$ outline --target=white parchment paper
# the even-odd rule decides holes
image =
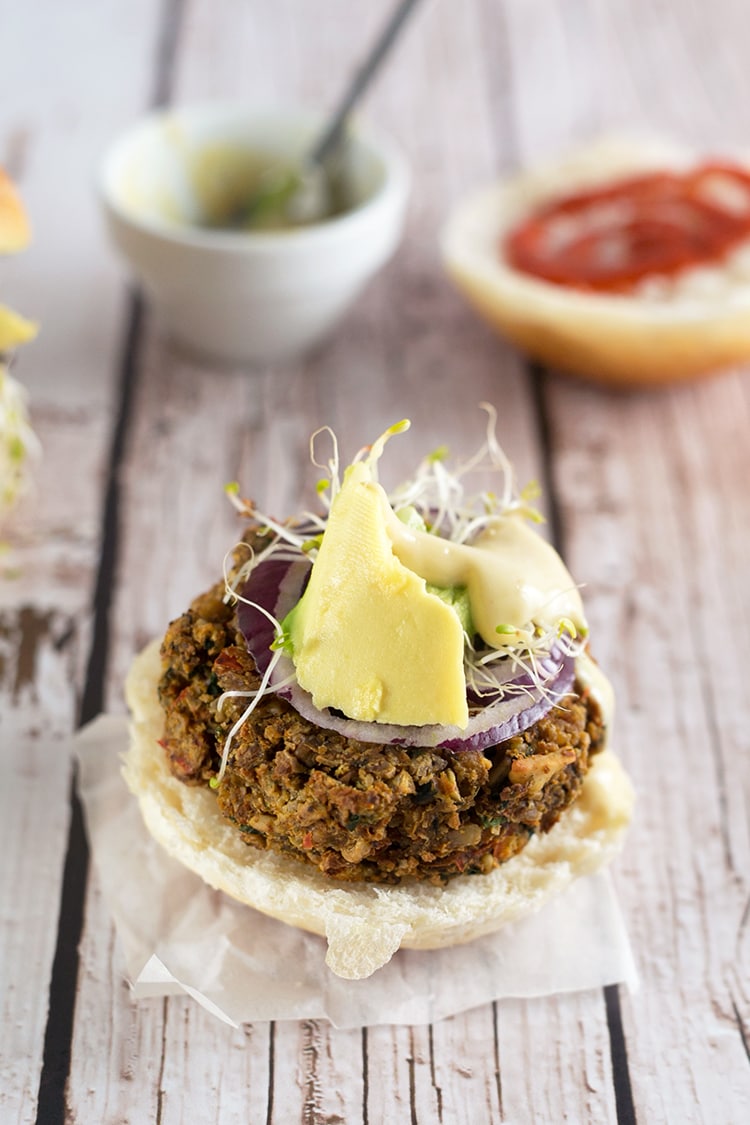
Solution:
[[[128,721],[121,716],[101,716],[78,733],[74,743],[79,765],[79,784],[93,859],[121,943],[127,972],[135,998],[187,993],[220,1018],[233,1025],[260,1020],[326,1018],[339,1028],[392,1024],[426,1024],[498,998],[542,996],[623,983],[635,989],[638,975],[608,873],[578,879],[564,895],[548,903],[538,914],[463,946],[433,951],[399,950],[388,964],[366,980],[348,981],[335,976],[325,965],[326,941],[264,916],[215,891],[163,852],[143,826],[138,806],[120,775],[120,756],[128,747]]]

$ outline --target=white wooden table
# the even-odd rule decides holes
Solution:
[[[386,0],[83,0],[2,2],[0,158],[20,183],[36,229],[33,249],[0,267],[2,297],[42,323],[42,334],[17,362],[44,448],[36,493],[14,524],[13,575],[0,577],[0,1123],[266,1122],[575,1122],[744,1122],[750,1120],[750,599],[750,371],[654,394],[609,394],[535,368],[477,323],[440,273],[435,234],[453,201],[482,180],[615,125],[647,126],[713,149],[746,142],[750,131],[750,10],[744,0],[609,0],[425,0],[365,110],[408,151],[416,179],[404,244],[329,343],[303,362],[257,376],[212,370],[177,357],[157,338],[148,307],[129,290],[101,234],[92,185],[97,158],[110,137],[151,104],[242,96],[251,102],[303,101],[325,106],[390,7]],[[468,452],[477,445],[479,400],[497,403],[502,438],[523,479],[543,480],[553,532],[575,575],[585,583],[596,653],[613,678],[619,698],[618,747],[640,791],[637,818],[614,876],[643,982],[635,996],[620,989],[490,1005],[430,1026],[336,1031],[323,1022],[259,1023],[233,1032],[186,998],[132,1004],[97,878],[90,872],[66,737],[102,709],[123,711],[122,680],[133,653],[213,579],[234,531],[222,484],[236,478],[277,513],[296,509],[310,485],[305,446],[311,429],[328,422],[354,448],[405,414],[415,421],[414,443],[393,448],[395,473],[441,440]]]

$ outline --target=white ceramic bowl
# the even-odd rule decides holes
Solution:
[[[99,189],[111,238],[153,301],[170,336],[191,350],[219,360],[257,365],[292,358],[312,346],[334,326],[368,281],[392,254],[401,236],[409,185],[406,162],[390,144],[354,129],[349,148],[347,170],[348,208],[342,214],[311,225],[277,232],[252,232],[199,226],[206,207],[228,190],[236,194],[257,175],[257,153],[281,159],[301,157],[315,136],[323,118],[302,110],[255,112],[245,106],[218,104],[174,109],[149,115],[115,141],[103,159]]]

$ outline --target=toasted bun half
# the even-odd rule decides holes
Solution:
[[[693,269],[671,282],[642,285],[634,295],[609,295],[579,291],[532,277],[511,267],[502,257],[503,236],[543,203],[584,189],[593,188],[633,174],[688,167],[697,162],[694,153],[661,142],[605,139],[561,161],[488,186],[459,204],[441,232],[441,252],[448,273],[476,310],[497,330],[531,356],[555,368],[622,387],[668,383],[694,378],[750,359],[750,253],[747,242],[724,264]]]
[[[328,941],[327,965],[338,976],[350,979],[365,978],[385,964],[399,947],[425,949],[464,943],[538,910],[546,900],[562,891],[577,876],[599,869],[617,853],[633,807],[633,789],[616,756],[608,750],[598,756],[577,802],[547,835],[533,838],[522,853],[486,875],[458,877],[443,887],[415,884],[390,887],[335,883],[313,868],[278,855],[249,848],[218,811],[214,794],[206,788],[187,786],[172,776],[158,741],[162,733],[162,714],[156,694],[161,668],[158,643],[153,643],[134,660],[125,688],[132,715],[131,740],[124,766],[124,778],[138,799],[146,827],[168,853],[204,879],[211,886],[285,923],[325,936]]]

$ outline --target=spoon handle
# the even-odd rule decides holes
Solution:
[[[310,161],[315,164],[321,163],[337,145],[347,117],[351,110],[368,86],[399,34],[410,13],[418,4],[420,0],[399,0],[381,33],[364,61],[355,73],[332,117],[310,154]]]

